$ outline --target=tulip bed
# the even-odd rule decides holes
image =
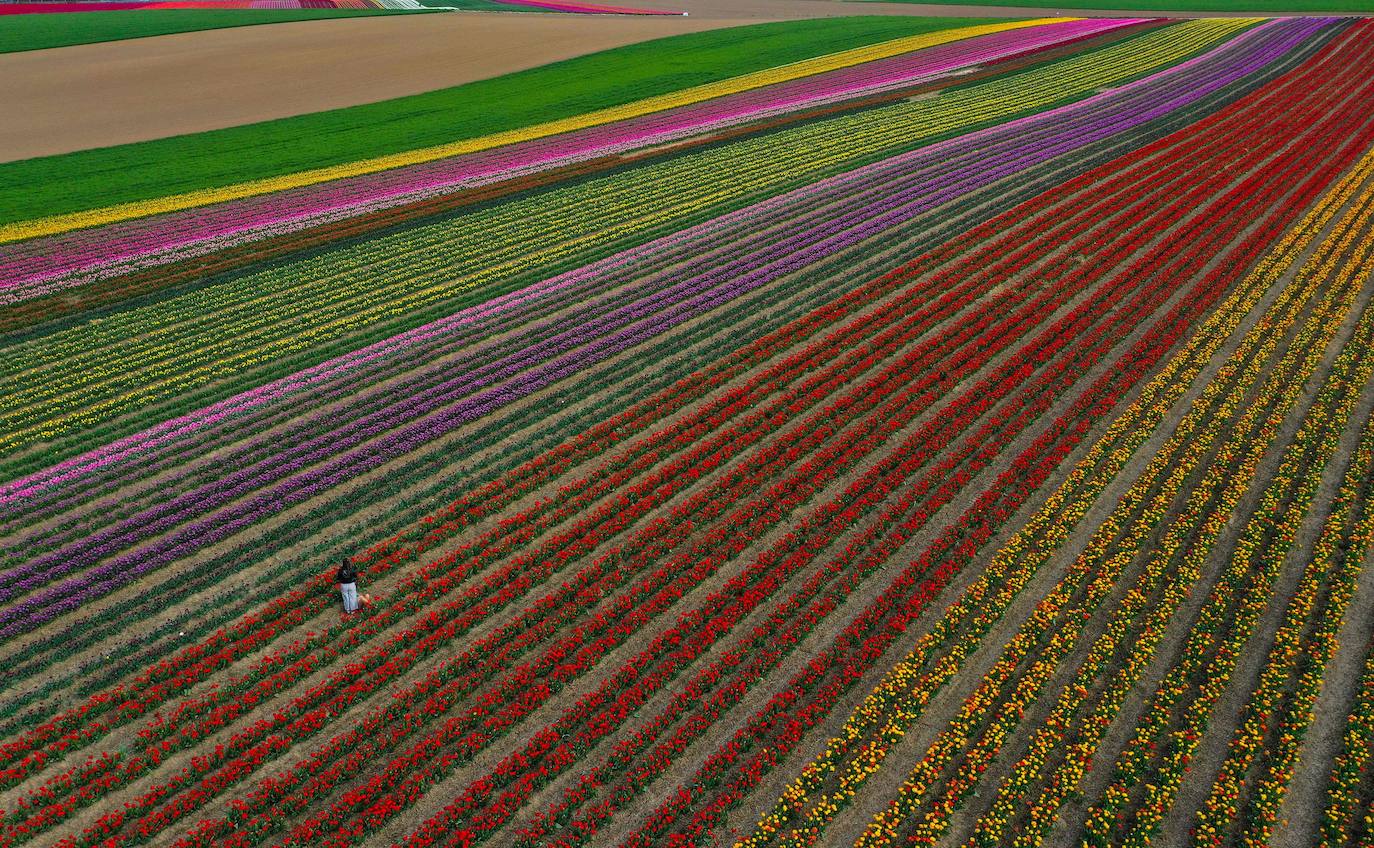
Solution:
[[[1276,636],[1259,683],[1250,696],[1243,723],[1236,729],[1220,774],[1198,818],[1194,841],[1200,844],[1221,844],[1237,829],[1236,840],[1247,845],[1266,845],[1279,822],[1279,812],[1293,773],[1301,741],[1312,722],[1312,710],[1321,687],[1322,671],[1338,649],[1337,633],[1356,591],[1362,562],[1374,533],[1374,513],[1368,499],[1374,479],[1374,429],[1366,426],[1333,507]],[[1341,834],[1327,830],[1322,835],[1336,843],[1342,841]]]
[[[72,639],[81,639],[90,642],[93,637],[93,631],[97,631],[97,624],[86,620],[79,626],[63,634],[62,638],[55,640],[55,645],[65,649]],[[87,673],[94,674],[96,669],[86,669]],[[777,301],[775,297],[770,303],[776,305]],[[929,237],[929,233],[922,232],[923,236]],[[194,576],[204,579],[202,575],[198,574]],[[745,310],[753,312],[746,305]],[[39,658],[35,658],[35,662],[40,662]],[[556,431],[553,435],[557,435]]]
[[[1178,21],[1042,19],[937,28],[471,138],[228,185],[13,222],[0,229],[0,423],[0,846],[685,846],[1150,844],[1265,845],[1310,821],[1330,843],[1369,839],[1369,682],[1332,677],[1346,632],[1367,644],[1374,394],[1374,21],[1297,18]],[[340,616],[332,566],[348,555],[374,599],[356,616]],[[1310,811],[1289,787],[1300,772],[1330,782]]]
[[[989,678],[989,685],[1016,687],[1023,693],[1033,692],[1038,683],[1034,672],[1045,673],[1053,669],[1056,663],[1045,661],[1045,651],[1054,646],[1035,646],[1031,639],[1035,632],[1056,633],[1057,644],[1066,647],[1064,625],[1071,621],[1086,626],[1083,610],[1094,609],[1102,594],[1115,584],[1117,576],[1103,561],[1081,560],[1075,566],[1079,580],[1090,581],[1095,593],[1082,596],[1081,605],[1065,606],[1073,596],[1073,583],[1061,584],[1062,598],[1051,601],[1053,594],[1037,607],[1037,616],[1027,627],[1034,626],[1037,630],[1025,630],[1010,644],[1001,664],[995,669],[997,676]],[[990,688],[985,692],[975,694],[965,706],[963,716],[967,724],[952,728],[949,732],[951,741],[971,739],[972,730],[989,717],[1000,723],[1001,732],[1018,717],[1016,701],[1008,702],[992,694],[995,690]],[[928,753],[920,771],[913,774],[906,785],[913,789],[904,791],[902,820],[910,821],[911,813],[908,809],[917,803],[916,787],[923,791],[938,787],[936,765],[955,756],[972,756],[976,749],[969,750],[961,744]],[[955,805],[952,800],[934,801],[934,809],[926,817],[922,830],[910,837],[916,841],[927,838],[932,830],[948,826],[949,816]],[[763,825],[773,832],[784,819],[784,810],[798,811],[806,796],[798,793],[797,786],[786,797],[786,805],[767,817]],[[891,812],[874,822],[866,839],[872,844],[882,844],[893,836],[890,823],[898,820]],[[963,786],[968,787],[986,766],[975,759],[963,774]],[[1022,762],[1013,771],[1019,780],[1034,776],[1033,763]],[[841,776],[841,780],[852,792],[855,782],[865,779],[863,772]],[[817,812],[833,813],[834,800],[817,799]],[[1191,450],[1202,451],[1206,445],[1194,434],[1186,444]],[[1138,624],[1138,614],[1135,610],[1123,617],[1123,623]],[[1051,628],[1055,620],[1049,617],[1052,612],[1063,618],[1058,632]],[[1160,466],[1161,473],[1176,473],[1181,466],[1170,467],[1166,464]],[[984,834],[994,819],[988,818],[979,825]],[[1052,721],[1050,725],[1056,730],[1067,729],[1067,724]],[[1018,671],[1018,666],[1032,661],[1036,663],[1027,671]],[[927,699],[931,693],[917,686],[912,689]],[[911,721],[914,704],[901,710]],[[809,827],[815,827],[818,821],[814,812],[808,819]],[[1103,527],[1121,526],[1118,522],[1107,521]],[[1164,513],[1158,512],[1146,516],[1158,520]],[[863,754],[870,759],[875,752],[870,748]],[[1087,695],[1086,690],[1070,691],[1079,696]],[[765,842],[761,834],[754,838],[759,845]],[[1100,557],[1108,550],[1104,545],[1098,549]],[[819,776],[823,774],[818,765],[812,775]],[[1128,498],[1126,503],[1135,504],[1141,501]],[[947,668],[941,670],[944,676],[950,673]],[[1225,384],[1213,383],[1218,389]],[[998,724],[988,730],[1000,729]]]
[[[796,838],[839,811],[835,808],[848,802],[853,793],[872,773],[868,770],[904,733],[900,723],[914,720],[919,713],[914,712],[956,668],[945,658],[930,663],[939,673],[932,671],[915,684],[910,681],[922,666],[914,653],[894,670],[893,674],[850,720],[846,733],[832,741],[823,758],[808,767],[804,779],[788,789],[778,806],[764,818],[750,845],[768,844],[773,838]],[[1194,345],[1206,340],[1210,345],[1175,361],[1177,368],[1186,362],[1196,373],[1208,357],[1213,356],[1226,334],[1233,331],[1238,317],[1256,305],[1260,296],[1294,257],[1299,256],[1307,241],[1296,241],[1282,246],[1282,252],[1247,278],[1242,290],[1247,299],[1239,300],[1237,295],[1227,302],[1195,338]],[[1043,561],[1051,548],[1044,547],[1046,537],[1062,536],[1069,528],[1060,517],[1081,513],[1090,499],[1073,508],[1064,502],[1074,491],[1063,487],[1056,494],[1050,508],[1038,515],[1018,537],[994,559],[995,574],[1019,574],[1015,581],[1006,578],[1010,586],[1024,586],[1026,572],[1008,571],[1019,558]],[[958,630],[946,630],[960,620],[952,615],[977,616],[977,629],[984,630],[996,621],[996,614],[989,612],[991,577],[981,578],[962,603],[952,608],[934,632],[950,638]],[[1079,467],[1083,475],[1096,472],[1101,486],[1114,475],[1131,452],[1122,450],[1119,441],[1101,441]],[[1187,448],[1202,457],[1202,444],[1188,419],[1170,446],[1159,451],[1152,466],[1159,475],[1176,474],[1184,467],[1171,451]],[[1163,407],[1138,400],[1129,415],[1118,422],[1116,438],[1142,439],[1151,427],[1138,417],[1145,414],[1161,415]],[[782,824],[804,810],[810,797],[825,782],[838,780],[839,794],[818,795],[807,825],[798,834],[783,836]],[[1135,484],[1141,495],[1129,495],[1123,500],[1122,517],[1104,521],[1104,527],[1120,527],[1140,506],[1149,489],[1142,481]],[[1152,384],[1145,397],[1169,390],[1177,395],[1184,371],[1165,374],[1166,380]],[[1089,579],[1101,563],[1082,558],[1075,566],[1079,579]],[[875,740],[860,746],[861,728],[880,732],[885,744]],[[1308,221],[1297,231],[1308,239],[1325,221]],[[992,610],[1002,610],[1014,594],[1002,589]],[[1100,557],[1106,550],[1105,541],[1088,546]],[[1265,334],[1252,333],[1248,344],[1258,345],[1263,342]],[[851,753],[856,758],[851,766],[842,766],[839,758]],[[1226,385],[1218,380],[1210,390],[1220,397]],[[899,695],[912,701],[893,702],[909,683],[910,693]],[[876,724],[879,720],[897,722],[883,727]],[[926,652],[933,646],[930,642],[921,647]]]
[[[89,558],[92,554],[81,554],[72,547],[67,547],[52,551],[52,553],[35,558],[31,558],[25,565],[19,566],[12,575],[20,580],[34,580],[34,572],[41,574],[59,574],[63,572],[55,572],[54,566],[69,572],[76,566],[80,566],[83,558]],[[153,529],[156,525],[150,525],[147,521],[157,521],[169,513],[171,505],[164,499],[158,507],[158,514],[145,513],[126,520],[126,525],[133,526],[140,533],[146,533],[149,529]],[[89,581],[89,577],[83,577],[75,581],[68,581],[66,590],[48,590],[47,594],[48,598],[58,598],[58,591],[68,595],[72,588],[77,588],[87,595],[97,594],[104,589],[102,584],[92,585]],[[329,444],[336,448],[341,444],[346,445],[345,441],[341,441],[343,434],[333,427],[327,427],[332,423],[337,423],[337,419],[321,416],[316,421],[316,434],[322,432],[329,434],[326,438],[330,438]],[[999,172],[989,172],[981,167],[981,159],[974,148],[969,147],[970,168],[978,168],[977,180],[988,180],[995,179]],[[283,503],[279,493],[269,493],[255,502],[247,503],[240,503],[238,507],[239,515],[250,513],[256,503]],[[794,192],[797,198],[812,205],[819,202],[823,202],[827,197],[833,197],[833,191],[828,194],[820,194],[811,188],[807,190]],[[290,471],[289,459],[285,456],[275,455],[269,460],[272,476],[280,476],[283,471]],[[185,497],[185,502],[190,509],[202,510],[206,503],[205,495],[192,489]],[[120,580],[130,579],[137,574],[133,570],[126,568],[124,564],[107,565],[103,573],[120,573]],[[158,558],[142,554],[135,568],[141,572],[146,572],[158,566]],[[104,466],[108,475],[110,470],[117,474],[129,469],[128,459],[114,466],[108,459],[98,459],[99,466]],[[870,169],[863,173],[865,180],[878,180],[890,175],[892,168]],[[250,472],[254,466],[249,465],[240,477],[255,488],[261,487],[263,481],[261,476],[254,477]],[[43,539],[40,537],[28,536],[25,550],[30,552],[43,550]],[[214,488],[218,489],[217,498],[228,498],[234,494],[235,489],[227,487],[221,479],[214,484]],[[202,543],[210,539],[197,529],[189,528],[180,533],[182,537],[192,537]],[[109,532],[103,534],[90,535],[81,540],[82,547],[88,547],[96,540],[109,540],[111,536]],[[432,438],[436,431],[432,424],[421,430],[416,430],[416,437],[425,437]],[[17,606],[13,613],[21,613],[41,603],[40,599],[34,598],[23,606]],[[68,608],[82,604],[82,595],[78,595],[77,598],[68,598],[58,603]],[[748,221],[742,213],[727,219],[737,228],[741,227],[741,219]],[[381,462],[386,459],[386,455],[377,453],[375,447],[370,449],[372,457],[371,462]],[[518,349],[517,355],[523,359],[529,359],[529,349],[523,346]],[[174,549],[177,543],[176,537],[170,537],[164,541],[164,546]],[[793,247],[797,245],[797,239],[793,238],[790,242],[779,242],[779,250],[783,247]],[[852,235],[845,235],[845,239],[856,239],[863,238],[864,232],[860,231]],[[834,250],[830,245],[835,245],[835,238],[827,242],[819,242],[827,250]],[[808,231],[808,238],[813,238],[817,235],[826,235],[826,231]],[[160,498],[165,498],[167,492],[164,487],[158,487],[157,494]],[[47,612],[41,612],[39,616],[29,616],[31,621],[35,617],[45,616],[51,617],[52,609]],[[1038,157],[1046,157],[1052,153],[1052,148],[1040,152]],[[565,334],[569,341],[564,344],[576,344],[576,337]],[[361,427],[367,426],[368,419],[364,418],[360,425],[360,433],[366,433]],[[381,400],[390,400],[390,392],[381,393]],[[217,521],[218,526],[224,526],[229,523],[222,517]],[[412,411],[415,407],[414,400],[404,401]],[[82,526],[81,531],[90,532],[95,529],[88,525]],[[22,493],[32,499],[34,489],[30,489]],[[111,511],[111,513],[105,513],[106,517],[118,517],[118,511]],[[20,625],[11,620],[7,627],[14,629]],[[466,319],[460,314],[452,320],[456,323]],[[940,167],[946,174],[950,170],[947,165],[941,163]],[[312,471],[315,481],[319,480],[319,470]],[[750,260],[757,264],[757,254],[750,254]],[[680,286],[681,290],[691,291],[691,287],[685,286]],[[1018,136],[1013,143],[1022,143],[1022,137]],[[429,335],[436,333],[437,328],[430,328]],[[834,210],[834,205],[828,211],[833,218]],[[425,350],[426,354],[432,356],[435,354],[430,350]],[[845,224],[842,218],[837,224]],[[303,445],[310,445],[309,441],[304,441]],[[206,449],[210,449],[210,445],[202,445]],[[354,473],[356,473],[357,466],[353,464]],[[187,477],[187,480],[195,480],[195,477]],[[288,395],[283,401],[291,400]],[[121,454],[121,459],[129,454]],[[440,373],[447,376],[447,371]],[[235,516],[234,521],[241,520]],[[786,267],[782,267],[783,271],[786,271]],[[353,379],[351,374],[348,379]],[[363,407],[364,412],[368,407]],[[243,491],[241,486],[238,491]],[[901,212],[900,208],[895,211]],[[282,492],[283,488],[277,491]],[[432,395],[433,390],[429,390]],[[1096,120],[1095,116],[1092,120]],[[945,179],[949,179],[948,175]],[[271,480],[270,476],[267,480]]]
[[[1075,88],[1082,94],[1135,77],[1247,26],[1245,21],[1182,23],[1093,54],[1095,62],[1076,57],[1059,66],[973,86],[923,109],[919,101],[812,124],[793,133],[773,134],[746,145],[675,158],[664,164],[574,186],[463,218],[458,226],[428,225],[302,262],[285,264],[101,321],[93,339],[86,324],[15,345],[0,372],[12,389],[0,403],[0,447],[8,456],[3,473],[16,474],[55,463],[104,441],[116,441],[155,420],[174,418],[244,387],[313,367],[345,343],[350,347],[418,327],[426,320],[601,257],[619,243],[681,228],[718,210],[825,175],[827,171],[918,145],[919,141],[1065,99]],[[40,452],[21,450],[39,439],[54,443]],[[280,320],[289,302],[294,321]]]
[[[1370,778],[1374,771],[1374,711],[1374,638],[1365,647],[1365,662],[1343,737],[1341,750],[1335,761],[1326,794],[1327,802],[1322,814],[1320,829],[1322,838],[1334,844],[1367,844],[1374,838],[1374,782]]]

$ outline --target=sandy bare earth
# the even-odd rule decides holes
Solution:
[[[638,6],[689,12],[687,17],[585,16],[484,13],[462,13],[319,20],[187,33],[0,55],[0,100],[7,114],[0,124],[0,162],[183,134],[371,102],[443,88],[656,37],[769,20],[861,15],[938,15],[1020,17],[1035,15],[1122,16],[1149,12],[1096,11],[812,0],[635,0]]]
[[[684,17],[584,16],[550,14],[453,13],[316,20],[186,33],[0,55],[0,100],[6,116],[0,122],[0,162],[201,131],[371,102],[434,90],[648,39],[738,24],[739,20]]]
[[[1043,14],[1114,16],[1143,13],[1122,12],[812,0],[635,0],[642,7],[687,11],[688,17],[581,16],[486,13],[462,13],[319,20],[187,33],[0,55],[0,103],[5,105],[5,120],[0,122],[0,162],[183,134],[371,102],[443,88],[656,37],[770,20],[859,15],[943,15],[1015,17]]]

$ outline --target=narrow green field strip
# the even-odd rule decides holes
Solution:
[[[982,6],[1003,6],[1063,10],[1078,9],[1101,10],[1119,9],[1126,11],[1264,13],[1280,16],[1290,12],[1364,14],[1374,12],[1374,0],[1128,0],[1124,2],[1109,0],[1060,0],[1051,4],[1034,0],[961,0],[961,5]],[[924,0],[883,0],[887,2],[919,3]]]
[[[20,190],[0,190],[0,223],[10,223],[261,179],[481,136],[563,118],[830,53],[897,38],[984,23],[984,19],[869,18],[859,17],[760,24],[658,39],[425,94],[204,133],[0,164],[0,187],[24,187]]]
[[[135,10],[131,13],[113,12],[78,12],[0,16],[0,54],[234,27],[335,18],[366,17],[405,13],[399,10],[381,9],[171,9],[167,10]]]

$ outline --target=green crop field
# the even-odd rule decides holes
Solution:
[[[72,12],[43,14],[9,15],[0,17],[0,53],[7,53],[223,28],[298,21],[397,14],[397,10],[375,9],[224,9],[185,9],[157,10],[141,9],[135,14],[116,12]]]

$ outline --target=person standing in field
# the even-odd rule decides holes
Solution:
[[[339,585],[343,602],[344,613],[347,615],[355,613],[359,608],[359,600],[357,588],[357,573],[350,559],[345,558],[336,573],[336,579]]]

